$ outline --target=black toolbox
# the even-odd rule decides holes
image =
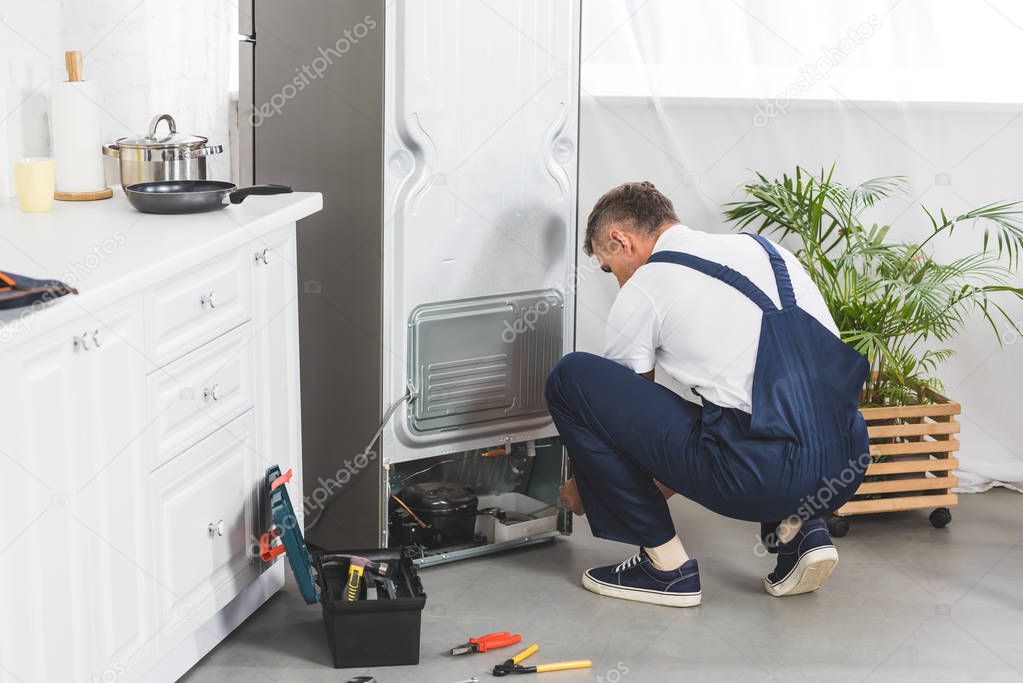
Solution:
[[[303,598],[308,604],[320,603],[335,668],[364,667],[419,664],[420,653],[421,614],[426,602],[426,596],[414,565],[402,549],[347,550],[310,552],[304,541],[286,486],[291,477],[291,471],[283,475],[276,465],[267,470],[265,482],[274,528],[262,534],[260,541],[261,558],[271,563],[279,554],[286,554]],[[378,584],[368,569],[359,584],[358,600],[346,601],[349,556],[356,556],[390,564],[393,577],[392,592],[382,582]],[[368,599],[373,591],[376,599]]]

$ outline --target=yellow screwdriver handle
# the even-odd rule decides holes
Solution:
[[[524,650],[516,655],[511,659],[512,663],[516,665],[522,661],[538,651],[539,647],[537,643],[534,643]]]
[[[536,666],[536,672],[538,673],[576,669],[590,668],[593,663],[589,660],[578,660],[574,661],[570,661],[539,665]]]
[[[349,568],[346,596],[346,601],[355,601],[358,597],[360,586],[360,581],[363,574],[363,567],[352,563]]]

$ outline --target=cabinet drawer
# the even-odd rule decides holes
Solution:
[[[251,318],[251,277],[246,250],[239,250],[200,265],[150,289],[146,295],[147,354],[151,360],[150,371],[186,354]]]
[[[155,469],[253,406],[251,323],[246,323],[148,376],[149,413],[148,420],[155,456],[150,469]]]
[[[258,576],[258,567],[249,553],[256,480],[252,440],[252,415],[250,411],[202,441],[152,475],[153,500],[156,507],[155,537],[159,539],[155,577],[162,588],[159,610],[162,650],[187,633],[195,630]]]

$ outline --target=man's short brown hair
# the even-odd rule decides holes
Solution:
[[[594,238],[604,229],[616,223],[622,223],[630,229],[641,234],[653,234],[667,222],[677,223],[679,221],[671,200],[663,194],[649,181],[624,183],[605,193],[596,203],[588,217],[584,248],[586,254],[591,255]]]

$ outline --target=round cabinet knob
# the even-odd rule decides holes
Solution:
[[[102,340],[99,328],[93,331],[92,336],[93,343],[96,348],[99,348],[102,344]]]
[[[216,522],[210,522],[208,525],[208,532],[210,537],[223,536],[226,531],[226,526],[224,520],[222,519]]]
[[[203,307],[208,307],[212,309],[216,308],[215,292],[212,291],[208,294],[200,296],[200,302]]]

